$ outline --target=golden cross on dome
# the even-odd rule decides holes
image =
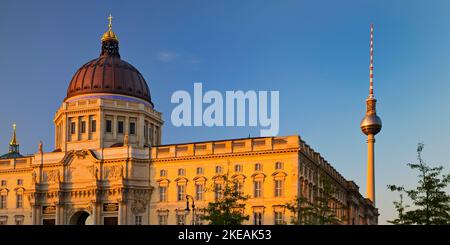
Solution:
[[[109,25],[108,26],[110,31],[112,28],[112,20],[113,18],[111,14],[110,13],[108,18],[107,18],[109,21]]]

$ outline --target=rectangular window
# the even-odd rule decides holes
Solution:
[[[7,196],[4,194],[2,195],[0,195],[0,209],[6,209],[7,205],[6,207]]]
[[[254,181],[254,198],[261,198],[262,196],[262,181]]]
[[[91,132],[96,132],[96,120],[92,120],[91,123]]]
[[[17,182],[18,187],[19,186],[23,185],[23,179],[18,179]]]
[[[185,170],[181,168],[179,169],[178,170],[178,175],[180,176],[184,176],[185,174]]]
[[[76,132],[76,126],[75,122],[71,122],[71,126],[70,131],[71,129],[71,134],[75,134]]]
[[[8,216],[0,216],[0,225],[7,225],[7,222]]]
[[[253,217],[254,215],[254,225],[261,225],[264,223],[262,222],[263,216],[261,212],[254,212]]]
[[[135,216],[135,225],[142,225],[142,216]]]
[[[283,165],[282,162],[276,162],[275,164],[275,168],[276,170],[280,170],[283,169]]]
[[[215,195],[215,199],[219,199],[222,198],[222,184],[215,184],[214,187]]]
[[[167,174],[166,170],[160,170],[160,177],[165,177]]]
[[[106,131],[107,133],[111,133],[112,131],[112,121],[110,120],[106,120]]]
[[[17,219],[15,222],[16,225],[23,225],[23,219]]]
[[[196,200],[203,200],[203,194],[204,190],[203,186],[204,188],[203,184],[196,184]]]
[[[135,133],[135,126],[136,126],[135,122],[130,122],[129,125],[129,133],[130,135],[134,135]]]
[[[235,184],[235,191],[241,193],[242,195],[243,191],[243,183],[242,183],[238,181],[236,181]]]
[[[261,171],[262,169],[262,165],[260,163],[256,163],[255,166],[255,171]]]
[[[159,188],[160,202],[164,202],[167,201],[167,187],[165,186],[160,186]]]
[[[118,121],[118,128],[117,132],[120,134],[123,134],[124,130],[124,125],[123,121]]]
[[[85,121],[81,121],[80,133],[85,133],[86,131],[86,122]]]
[[[202,215],[201,217],[201,215],[197,215],[196,213],[195,218],[195,225],[203,225]]]
[[[148,139],[148,127],[146,123],[144,126],[144,138],[146,142]]]
[[[181,214],[177,214],[176,217],[177,226],[178,225],[184,225],[185,223],[185,215]]]
[[[159,214],[158,217],[158,224],[161,225],[167,225],[168,215],[166,214]]]
[[[277,210],[274,214],[274,224],[276,225],[280,225],[284,224],[284,220],[283,213],[278,211]]]
[[[185,199],[185,186],[183,185],[178,185],[177,188],[177,200],[180,201],[184,201]]]
[[[21,194],[17,194],[16,199],[16,208],[23,208],[23,195]]]
[[[242,165],[238,165],[240,164],[236,165],[235,166],[235,172],[241,172],[242,170]]]
[[[281,180],[275,180],[275,197],[279,197],[283,196],[283,181]]]
[[[216,166],[215,171],[216,174],[218,174],[222,173],[222,167],[220,166]]]
[[[1,182],[1,186],[6,186],[7,185],[7,181],[6,180],[2,180]]]
[[[197,169],[197,175],[199,175],[203,174],[203,168],[199,167]]]

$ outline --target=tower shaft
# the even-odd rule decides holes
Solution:
[[[372,201],[375,207],[375,171],[374,167],[375,163],[375,153],[374,155],[375,147],[375,138],[373,134],[369,134],[367,140],[368,151],[367,158],[367,174],[366,193],[366,197]]]

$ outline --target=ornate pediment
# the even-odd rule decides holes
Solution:
[[[96,161],[98,160],[96,156],[94,155],[92,151],[88,150],[73,150],[66,153],[66,154],[61,161],[64,165],[72,164],[71,163],[72,161],[77,160],[85,160]]]

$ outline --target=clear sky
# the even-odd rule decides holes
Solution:
[[[381,211],[380,224],[395,216],[392,201],[397,197],[386,190],[386,184],[414,184],[414,175],[405,164],[415,160],[416,143],[425,142],[424,158],[431,164],[444,165],[449,171],[450,121],[450,1],[299,1],[134,1],[0,1],[0,150],[7,152],[13,122],[17,123],[19,140],[22,153],[36,153],[39,140],[43,140],[45,151],[53,150],[54,133],[52,118],[65,96],[68,83],[77,69],[83,64],[99,55],[101,34],[107,29],[107,15],[111,12],[114,17],[113,28],[120,40],[121,57],[138,68],[148,82],[156,109],[162,112],[166,121],[163,131],[163,143],[171,143],[255,136],[259,136],[259,128],[221,128],[191,127],[174,128],[170,122],[170,114],[175,105],[170,103],[170,97],[175,90],[193,91],[193,82],[202,82],[205,90],[280,90],[280,135],[298,134],[348,179],[355,180],[365,194],[366,139],[359,129],[359,123],[364,114],[369,82],[369,34],[370,22],[375,24],[375,94],[378,100],[378,113],[383,121],[383,129],[376,139],[376,171],[377,205]]]

